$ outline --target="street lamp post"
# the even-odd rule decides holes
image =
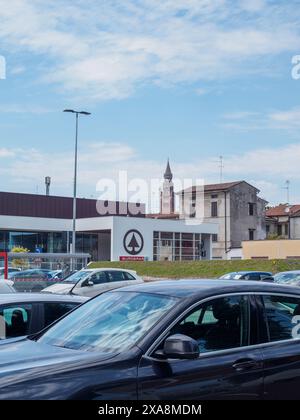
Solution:
[[[81,115],[87,115],[85,116],[91,115],[91,113],[84,111],[77,111],[70,109],[66,109],[62,112],[65,112],[72,113],[76,115],[76,122],[75,141],[75,145],[74,166],[74,173],[73,194],[73,215],[72,236],[72,243],[71,252],[74,253],[76,252],[76,214],[77,186],[77,169],[78,163],[77,165],[78,155],[78,116]]]

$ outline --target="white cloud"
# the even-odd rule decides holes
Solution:
[[[283,186],[286,179],[291,180],[291,188],[300,182],[299,166],[300,154],[300,144],[291,144],[285,147],[274,149],[263,148],[241,154],[229,155],[224,158],[224,181],[245,180],[257,186],[262,191],[261,196],[273,203],[277,201],[284,201],[285,197]],[[87,145],[79,152],[79,160],[78,189],[81,196],[97,196],[96,185],[99,179],[108,178],[118,181],[119,171],[127,171],[129,180],[136,178],[142,179],[149,183],[151,179],[161,179],[166,162],[141,158],[136,150],[127,145],[109,142],[95,142]],[[0,176],[6,179],[6,189],[18,191],[35,192],[37,184],[41,192],[44,188],[44,176],[51,176],[52,180],[51,192],[55,194],[70,195],[72,191],[73,169],[73,152],[59,153],[47,153],[34,149],[0,149],[0,158],[3,157],[0,168]],[[206,183],[212,183],[219,182],[219,169],[216,157],[197,159],[195,156],[193,162],[171,162],[174,177],[180,180],[189,179],[195,180],[203,178]],[[300,200],[295,191],[294,198]]]
[[[152,83],[162,86],[169,86],[175,83],[188,83],[203,81],[256,71],[269,72],[263,59],[288,51],[295,51],[299,45],[299,28],[294,24],[299,11],[294,2],[279,5],[259,0],[243,1],[238,4],[229,0],[148,0],[116,2],[112,0],[98,1],[94,0],[73,2],[65,0],[58,2],[34,0],[0,0],[0,38],[4,46],[12,52],[20,50],[43,58],[43,74],[37,69],[37,77],[47,83],[55,83],[74,95],[84,95],[96,100],[127,97],[141,84]]]
[[[49,108],[47,108],[43,106],[27,104],[7,103],[9,104],[1,104],[0,107],[0,113],[23,114],[29,113],[32,114],[42,114],[52,112],[54,111]]]
[[[240,130],[244,131],[259,130],[281,129],[284,130],[294,131],[298,132],[300,125],[300,107],[287,110],[280,110],[262,113],[247,111],[240,111],[228,113],[223,115],[223,119],[227,122],[221,124],[226,128]]]
[[[12,150],[10,150],[6,148],[0,148],[0,158],[4,158],[11,157],[15,156],[15,152]]]

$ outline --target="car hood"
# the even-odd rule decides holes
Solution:
[[[49,375],[54,375],[62,372],[71,371],[79,367],[92,367],[95,363],[99,364],[101,362],[112,358],[118,354],[114,353],[103,353],[89,352],[77,350],[73,350],[41,343],[24,338],[18,339],[5,340],[5,342],[0,344],[0,396],[3,388],[13,385],[14,386],[23,382],[37,378],[45,378]]]
[[[74,286],[76,286],[72,283],[67,283],[61,282],[63,283],[57,283],[46,288],[41,291],[47,293],[64,294],[69,294]]]

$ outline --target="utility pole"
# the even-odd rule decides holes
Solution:
[[[76,253],[76,214],[77,206],[76,208],[77,194],[77,178],[78,144],[78,116],[81,115],[89,116],[91,113],[84,111],[77,111],[70,109],[65,109],[64,112],[71,113],[75,114],[76,118],[75,131],[75,141],[74,162],[74,172],[73,193],[73,214],[72,235],[72,253]]]
[[[287,204],[290,204],[290,182],[288,179],[285,183],[285,187],[283,187],[287,192]]]

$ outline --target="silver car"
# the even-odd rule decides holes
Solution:
[[[76,272],[62,281],[44,289],[41,291],[46,293],[67,294],[73,294],[90,297],[93,297],[103,292],[125,286],[138,284],[143,282],[142,278],[139,277],[135,271],[122,269],[102,268],[100,269],[84,269]]]
[[[16,292],[13,286],[13,281],[7,280],[0,280],[0,294],[16,293],[14,292]]]
[[[300,270],[293,270],[291,271],[281,272],[276,274],[274,277],[274,279],[275,283],[282,284],[284,284],[294,286],[300,286]]]

